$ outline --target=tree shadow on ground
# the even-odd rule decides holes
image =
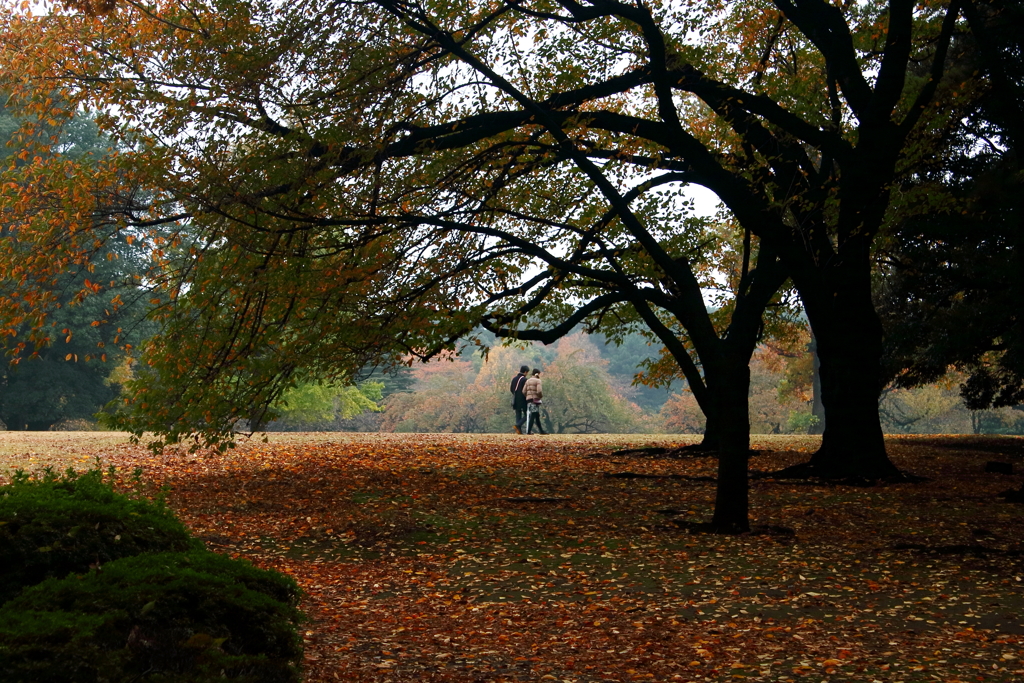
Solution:
[[[988,454],[1024,457],[1024,438],[1018,436],[1000,435],[983,435],[951,436],[946,435],[933,437],[919,436],[914,437],[914,445],[926,448],[963,452],[979,452]]]

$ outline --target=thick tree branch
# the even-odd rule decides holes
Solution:
[[[560,122],[553,116],[550,109],[531,99],[503,77],[455,42],[451,36],[436,27],[423,17],[418,20],[405,17],[411,26],[429,35],[443,47],[484,76],[496,87],[514,99],[537,119],[555,139],[566,153],[597,187],[605,198],[616,210],[625,227],[643,246],[654,262],[666,269],[671,267],[672,259],[635,216],[622,196],[607,177],[565,133]]]
[[[806,35],[825,58],[831,72],[840,86],[852,111],[862,122],[867,115],[871,104],[872,92],[860,69],[851,34],[840,8],[821,0],[773,0],[776,7]]]
[[[907,66],[912,46],[914,0],[889,0],[888,27],[882,59],[875,85],[869,116],[869,120],[874,124],[889,121],[901,97],[906,79]]]
[[[922,88],[910,109],[906,117],[899,125],[901,135],[905,137],[910,133],[920,120],[922,115],[934,96],[945,71],[945,64],[951,39],[960,11],[961,4],[960,0],[952,0],[946,12],[940,34],[937,41],[935,53],[933,58],[928,81]]]
[[[801,141],[814,147],[830,153],[839,158],[847,156],[853,148],[839,135],[831,131],[824,131],[790,112],[766,95],[759,95],[736,88],[707,77],[691,65],[673,72],[676,78],[677,88],[695,94],[710,105],[714,102],[729,102],[733,107],[740,108],[760,117]]]
[[[481,324],[484,328],[498,336],[518,339],[526,341],[539,341],[546,345],[554,342],[568,334],[581,322],[591,315],[614,304],[629,301],[628,295],[620,291],[616,291],[599,296],[578,308],[560,324],[547,330],[532,329],[520,330],[508,328],[501,326],[515,321],[528,311],[519,308],[515,313],[498,316],[490,314],[481,320]]]
[[[663,343],[679,367],[687,381],[690,389],[705,416],[709,419],[716,413],[713,401],[704,379],[685,346],[676,336],[657,316],[644,299],[637,297],[632,300],[633,306],[649,328]]]

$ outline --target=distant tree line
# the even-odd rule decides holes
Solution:
[[[576,333],[547,348],[532,343],[522,348],[498,346],[484,356],[470,347],[463,354],[410,367],[402,392],[388,392],[388,398],[356,420],[337,421],[334,429],[361,431],[509,433],[512,422],[507,385],[521,364],[541,368],[545,391],[544,426],[550,433],[661,433],[704,434],[706,418],[686,385],[653,390],[635,383],[638,360],[653,352],[638,334],[619,345],[607,344],[601,336]],[[749,395],[751,434],[795,434],[820,433],[818,419],[814,412],[814,360],[807,332],[786,344],[762,344],[752,357]],[[1024,434],[1024,410],[1012,408],[970,410],[960,395],[959,384],[966,378],[953,372],[935,382],[908,389],[890,387],[881,393],[879,407],[884,431],[893,434],[969,433]]]

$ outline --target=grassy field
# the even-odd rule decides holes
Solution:
[[[252,441],[225,456],[172,450],[155,456],[113,433],[0,434],[0,469],[113,465],[126,474],[141,466],[146,487],[170,486],[170,503],[212,548],[293,574],[306,591],[308,681],[750,681],[1024,681],[1024,563],[1021,544],[1024,506],[1004,502],[997,493],[1021,482],[1021,476],[985,473],[985,463],[994,459],[1024,469],[1024,438],[906,437],[889,439],[890,454],[900,467],[925,479],[919,483],[862,488],[760,478],[751,483],[753,533],[729,538],[696,533],[692,523],[710,518],[715,460],[709,457],[674,459],[621,456],[619,448],[686,443],[687,437],[331,434],[273,435],[268,443]],[[807,458],[818,442],[812,437],[753,437],[752,469],[766,473]]]

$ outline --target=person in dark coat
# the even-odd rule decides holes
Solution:
[[[522,430],[527,418],[527,403],[524,391],[525,385],[527,381],[528,366],[522,365],[520,369],[519,373],[512,378],[510,385],[510,390],[513,396],[512,402],[512,406],[515,412],[516,419],[514,431],[519,434],[523,434]]]

